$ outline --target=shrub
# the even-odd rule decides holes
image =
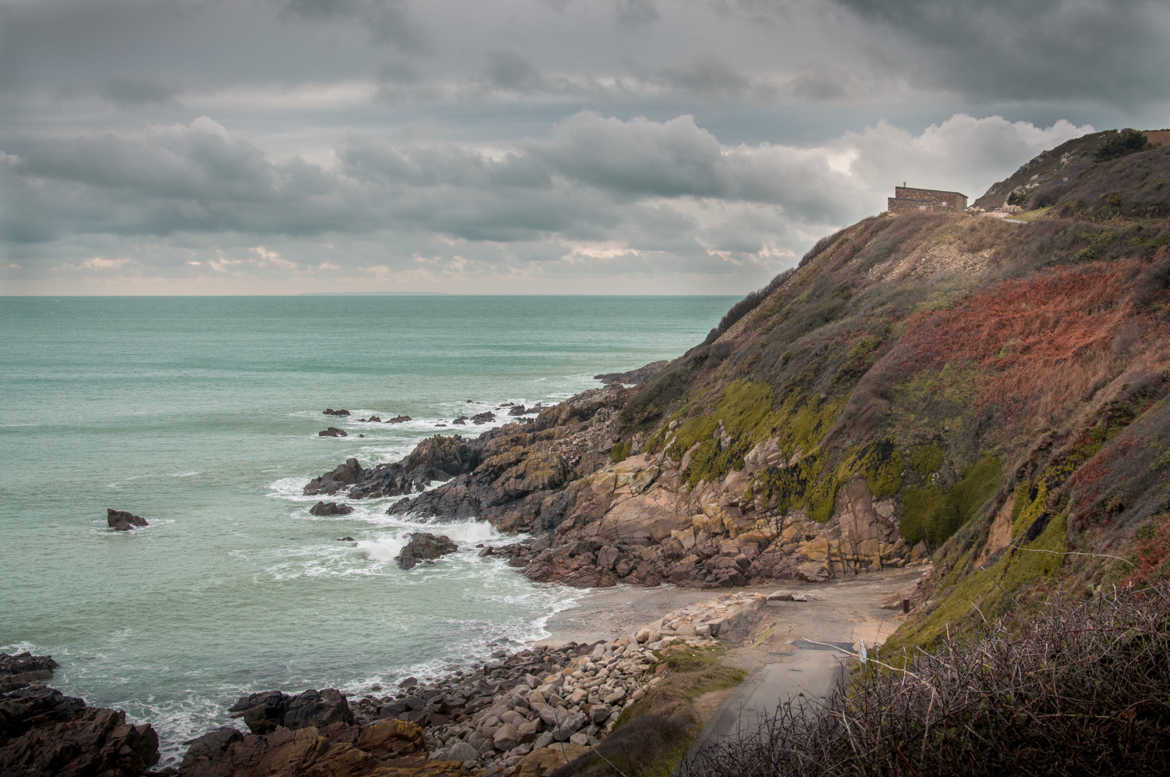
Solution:
[[[1127,128],[1111,135],[1096,152],[1095,157],[1098,161],[1105,161],[1114,159],[1146,149],[1149,144],[1145,134],[1139,131]]]
[[[750,732],[690,755],[678,770],[683,777],[810,777],[888,775],[1049,775],[1092,774],[1158,775],[1170,773],[1170,620],[1170,584],[1137,591],[1120,590],[1080,604],[1057,598],[1034,611],[1000,619],[972,638],[946,637],[934,650],[903,654],[904,669],[873,661],[855,673],[848,687],[843,682],[824,705],[799,698],[784,701],[756,732]]]

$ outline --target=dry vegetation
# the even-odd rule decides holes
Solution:
[[[975,637],[945,637],[930,651],[917,650],[887,659],[904,667],[870,661],[822,707],[796,699],[781,706],[760,730],[691,756],[680,772],[685,777],[811,777],[885,775],[1161,775],[1170,773],[1170,584],[1138,590],[1114,589],[1090,601],[1075,603],[1058,599],[985,626]]]

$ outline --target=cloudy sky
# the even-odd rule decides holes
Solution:
[[[830,0],[0,0],[0,294],[150,294],[356,292],[744,293],[793,264],[818,237],[881,209],[895,182],[964,191],[973,197],[1042,150],[1095,128],[1170,126],[1170,5],[1163,0],[1002,0],[998,2]]]

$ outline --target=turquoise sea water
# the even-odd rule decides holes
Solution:
[[[677,355],[701,340],[735,299],[726,297],[308,297],[271,298],[0,298],[0,649],[53,654],[62,665],[53,685],[98,705],[119,707],[159,729],[165,756],[172,759],[185,740],[227,721],[226,709],[241,693],[276,688],[292,691],[330,686],[356,692],[471,661],[544,635],[544,618],[574,598],[573,590],[530,582],[495,560],[479,560],[473,545],[503,541],[486,523],[462,522],[428,527],[452,536],[467,550],[432,566],[402,572],[392,562],[406,535],[420,524],[384,515],[388,500],[357,502],[353,515],[317,519],[306,512],[315,500],[299,495],[305,481],[353,455],[366,464],[400,458],[429,433],[461,431],[435,425],[507,402],[555,401],[597,384],[590,376]],[[106,507],[130,510],[151,520],[149,528],[120,534],[106,529]],[[413,416],[402,425],[358,423],[368,414]],[[348,430],[346,438],[318,438],[317,432],[330,424]],[[348,420],[321,415],[325,406],[350,409]]]

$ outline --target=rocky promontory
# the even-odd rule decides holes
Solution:
[[[158,737],[151,725],[134,725],[126,722],[125,713],[119,710],[90,707],[81,699],[67,696],[42,683],[50,679],[57,663],[49,656],[34,656],[26,652],[18,655],[0,655],[0,773],[8,777],[41,777],[46,774],[61,777],[139,777],[159,760]]]
[[[396,496],[424,490],[431,482],[446,480],[475,468],[481,461],[481,447],[479,443],[457,436],[439,436],[424,439],[408,456],[398,462],[378,465],[369,469],[364,468],[353,457],[331,471],[311,480],[304,488],[304,495],[334,494],[343,491],[351,498],[362,498]]]

